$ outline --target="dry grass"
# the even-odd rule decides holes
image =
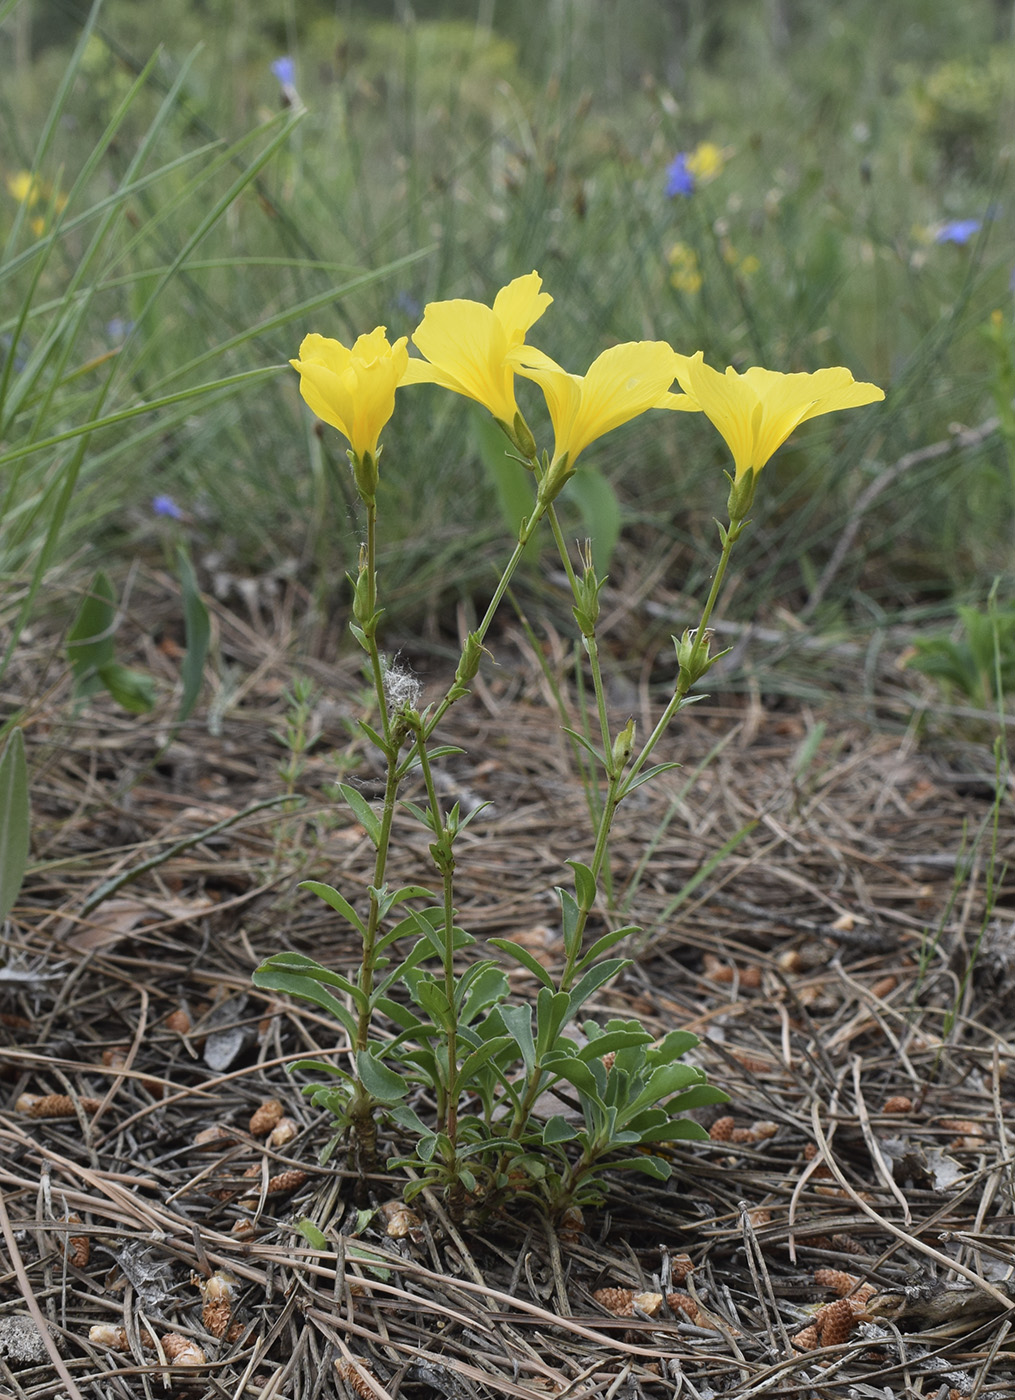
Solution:
[[[258,805],[279,796],[277,727],[293,644],[287,607],[254,622],[220,609],[215,622],[234,693],[214,695],[221,732],[193,722],[157,760],[165,722],[124,718],[103,705],[72,714],[52,642],[36,637],[8,677],[5,705],[24,704],[33,783],[35,864],[10,923],[0,992],[0,1391],[19,1397],[257,1397],[292,1400],[331,1396],[545,1397],[998,1395],[1015,1393],[1010,1331],[1012,1251],[1012,893],[1004,881],[985,945],[966,976],[984,915],[988,847],[973,840],[992,810],[988,754],[917,748],[910,735],[868,727],[841,702],[824,713],[753,699],[697,706],[672,748],[686,767],[621,811],[614,869],[619,900],[650,841],[659,844],[629,911],[647,929],[631,969],[599,997],[597,1012],[636,1014],[659,1035],[679,1024],[702,1034],[701,1061],[734,1101],[710,1113],[713,1141],[674,1147],[674,1178],[664,1186],[618,1177],[608,1208],[563,1240],[542,1218],[493,1218],[460,1232],[430,1196],[399,1238],[354,1206],[340,1156],[319,1166],[329,1123],[302,1099],[284,1069],[295,1057],[335,1051],[334,1026],[311,1009],[267,1000],[248,980],[263,955],[290,946],[345,967],[356,953],[324,906],[292,890],[309,873],[357,892],[370,878],[362,836],[323,796],[338,752],[369,793],[372,772],[341,721],[356,712],[358,682],[347,666],[306,663],[328,697],[298,814]],[[475,757],[451,765],[458,796],[495,804],[462,850],[462,921],[477,933],[518,937],[551,964],[556,954],[550,888],[587,844],[585,805],[537,668],[523,658],[520,670],[492,671],[448,731]],[[151,582],[136,597],[139,659],[172,679],[171,601]],[[397,826],[399,871],[425,878],[426,840],[408,821]],[[754,829],[677,909],[674,898],[717,847],[751,821]],[[276,1098],[296,1131],[274,1145],[251,1116]],[[64,1095],[67,1117],[38,1117],[16,1109],[20,1095]],[[616,1317],[592,1297],[605,1287],[649,1296]],[[684,776],[733,725],[734,736],[685,795]],[[644,723],[657,698],[641,682],[620,697]],[[999,864],[1010,858],[1015,831],[1009,797],[1000,812]],[[896,717],[907,703],[887,671],[873,687]],[[313,1250],[293,1226],[306,1216],[327,1234],[329,1249]],[[819,719],[828,726],[805,772],[799,756]],[[371,1182],[376,1205],[398,1196],[397,1179]],[[957,852],[966,846],[970,866],[953,899]]]

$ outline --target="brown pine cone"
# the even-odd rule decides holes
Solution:
[[[308,1178],[308,1173],[298,1169],[289,1169],[269,1179],[266,1188],[266,1195],[270,1196],[291,1194],[304,1184]]]
[[[58,1094],[37,1095],[26,1093],[19,1096],[15,1104],[15,1111],[26,1114],[32,1118],[57,1117],[76,1117],[75,1101],[68,1095]],[[82,1095],[77,1101],[85,1113],[95,1113],[100,1106],[100,1100]]]
[[[838,1345],[846,1341],[857,1323],[857,1314],[850,1299],[840,1298],[822,1308],[816,1316],[815,1324],[818,1329],[821,1345],[825,1347]]]
[[[882,1108],[882,1114],[907,1114],[913,1111],[913,1101],[908,1095],[892,1095],[885,1102]]]
[[[709,1131],[710,1140],[723,1142],[731,1140],[735,1127],[735,1119],[728,1115],[719,1118],[713,1123]]]
[[[186,1366],[201,1366],[205,1364],[207,1359],[202,1349],[191,1339],[176,1333],[166,1333],[161,1339],[161,1345],[168,1361],[173,1365]]]
[[[265,1101],[256,1109],[249,1121],[249,1131],[252,1136],[259,1137],[267,1136],[275,1127],[283,1117],[284,1111],[282,1104],[276,1099],[272,1098]]]

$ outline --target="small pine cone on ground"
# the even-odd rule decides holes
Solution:
[[[236,1294],[236,1281],[232,1275],[223,1270],[216,1270],[206,1279],[196,1279],[204,1300],[202,1312],[202,1320],[205,1327],[215,1338],[222,1338],[226,1333],[231,1322],[233,1300]]]
[[[848,1297],[858,1310],[862,1310],[866,1303],[878,1291],[874,1285],[860,1280],[858,1276],[838,1269],[826,1268],[815,1270],[814,1279],[818,1285],[832,1289],[841,1298]]]
[[[129,1352],[130,1346],[126,1331],[123,1327],[105,1323],[92,1325],[89,1330],[88,1339],[91,1344],[106,1347],[119,1352]]]
[[[857,1312],[848,1298],[840,1298],[822,1308],[816,1316],[815,1323],[818,1329],[821,1345],[825,1347],[839,1345],[847,1340],[857,1323]]]
[[[605,1288],[593,1292],[592,1296],[597,1303],[615,1316],[622,1317],[633,1316],[636,1308],[650,1316],[656,1316],[662,1305],[662,1295],[657,1293],[641,1292],[632,1289],[612,1288]]]
[[[758,1142],[758,1137],[753,1128],[740,1128],[734,1127],[729,1135],[729,1141],[733,1143],[745,1144]]]
[[[700,1315],[700,1310],[698,1304],[687,1292],[675,1291],[666,1294],[666,1303],[670,1310],[675,1314],[683,1315],[689,1322],[696,1323]]]
[[[817,1349],[819,1345],[818,1330],[816,1324],[811,1324],[790,1339],[795,1350],[805,1351]]]
[[[885,1102],[882,1108],[882,1114],[907,1114],[913,1111],[913,1101],[908,1095],[891,1095]]]
[[[673,1256],[670,1262],[670,1274],[672,1282],[679,1284],[683,1283],[695,1267],[689,1255]]]
[[[842,1253],[865,1258],[870,1258],[869,1253],[863,1244],[846,1234],[837,1233],[831,1237],[831,1246]]]
[[[172,1365],[185,1366],[204,1366],[207,1359],[205,1353],[193,1340],[178,1333],[166,1333],[161,1339],[161,1344],[167,1359]]]
[[[249,1129],[251,1136],[260,1137],[266,1136],[273,1130],[283,1117],[284,1111],[282,1104],[276,1099],[272,1098],[265,1101],[256,1109],[249,1121]]]
[[[286,1144],[298,1135],[299,1127],[295,1120],[288,1117],[282,1117],[271,1131],[268,1137],[268,1146],[276,1149]]]
[[[223,1338],[229,1329],[232,1315],[232,1308],[228,1300],[205,1300],[202,1310],[202,1322],[206,1330],[217,1339]]]
[[[90,1239],[84,1235],[74,1235],[68,1237],[60,1246],[69,1264],[73,1267],[83,1269],[87,1266],[90,1256]],[[66,1218],[67,1223],[76,1224],[81,1224],[80,1216],[75,1213],[71,1213]]]
[[[709,1130],[710,1140],[724,1142],[731,1140],[735,1127],[735,1119],[728,1115],[719,1118],[714,1122]]]
[[[15,1104],[15,1111],[33,1118],[56,1117],[76,1117],[75,1101],[68,1095],[58,1094],[37,1095],[26,1093],[19,1096]],[[100,1106],[100,1100],[83,1096],[78,1099],[81,1109],[86,1113],[95,1113]]]
[[[299,1169],[289,1169],[270,1178],[267,1183],[266,1195],[271,1196],[291,1194],[301,1187],[308,1179],[308,1173]]]
[[[406,1238],[422,1226],[422,1218],[399,1198],[382,1202],[378,1211],[385,1224],[385,1232],[389,1238],[396,1239]]]

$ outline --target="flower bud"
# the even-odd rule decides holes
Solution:
[[[598,595],[605,581],[597,578],[592,561],[591,542],[586,540],[582,552],[583,574],[578,586],[577,602],[572,612],[584,636],[590,639],[594,634],[595,626],[599,616],[600,608]]]
[[[358,455],[351,449],[347,452],[358,493],[364,503],[369,506],[374,502],[379,479],[377,455],[368,449]]]
[[[756,486],[757,476],[754,468],[748,468],[732,481],[727,504],[727,510],[731,524],[736,525],[742,523],[752,507]]]
[[[515,414],[513,425],[513,430],[509,435],[523,457],[530,462],[536,458],[538,450],[534,437],[520,411]]]
[[[569,454],[565,453],[559,459],[555,459],[550,465],[539,489],[538,500],[542,505],[547,506],[553,502],[566,483],[574,473],[574,469],[569,469]]]
[[[621,771],[630,759],[633,750],[635,734],[635,722],[632,717],[616,737],[613,744],[612,755],[615,773]]]
[[[466,688],[477,675],[484,648],[478,634],[470,631],[463,647],[461,658],[455,673],[455,686]]]
[[[689,688],[707,672],[716,658],[710,658],[709,651],[713,633],[707,628],[699,644],[698,629],[686,629],[679,641],[673,638],[681,678],[685,680],[685,690]]]

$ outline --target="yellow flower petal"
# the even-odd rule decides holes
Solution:
[[[604,351],[593,363],[584,377],[570,374],[548,356],[530,346],[518,349],[513,356],[520,373],[538,383],[544,394],[555,433],[554,463],[566,458],[569,473],[583,449],[604,434],[652,408],[697,410],[695,400],[669,391],[677,372],[679,358],[666,342],[627,342]]]
[[[342,433],[349,441],[354,453],[361,459],[367,452],[376,457],[378,437],[393,412],[396,386],[400,383],[409,359],[405,336],[389,345],[384,327],[377,327],[374,331],[360,336],[350,350],[338,341],[315,333],[308,334],[301,344],[299,358],[289,361],[299,373],[301,394],[315,415]]]
[[[492,308],[471,300],[459,299],[429,304],[412,339],[426,361],[410,360],[401,382],[405,384],[433,382],[485,405],[498,421],[511,425],[518,411],[513,388],[514,366],[507,355],[523,343],[525,335],[553,299],[540,291],[541,278],[534,272],[515,279],[498,292]]]
[[[727,443],[734,458],[736,478],[751,468],[758,472],[801,422],[825,413],[882,400],[885,393],[873,384],[856,382],[848,369],[837,367],[811,373],[783,374],[754,366],[741,375],[731,367],[721,374],[706,365],[700,352],[692,358],[681,357],[676,377],[684,390],[696,401]]]

